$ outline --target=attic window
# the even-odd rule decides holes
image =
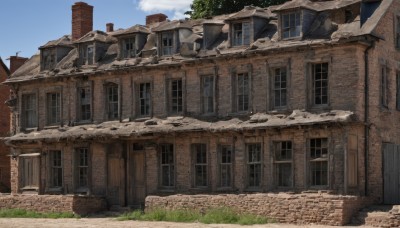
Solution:
[[[248,45],[250,44],[250,23],[248,22],[242,22],[244,23],[239,23],[233,24],[233,44],[231,45],[235,46]]]
[[[135,37],[131,37],[133,38],[128,38],[123,40],[123,58],[132,58],[136,56]]]
[[[55,49],[50,49],[48,50],[43,50],[42,53],[42,59],[43,57],[42,64],[42,69],[45,70],[50,70],[54,68],[56,63],[56,58]]]
[[[282,35],[283,39],[290,38],[298,37],[300,36],[301,28],[301,13],[299,12],[293,12],[291,13],[283,14],[282,17]]]
[[[93,62],[94,56],[94,46],[92,45],[84,45],[82,48],[82,64],[85,65],[92,65],[94,61]]]
[[[166,32],[161,34],[161,45],[162,55],[166,56],[167,55],[172,55],[173,53],[173,32]]]

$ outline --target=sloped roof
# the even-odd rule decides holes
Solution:
[[[96,41],[106,43],[112,43],[117,41],[117,39],[106,33],[102,31],[96,30],[88,33],[79,39],[75,41],[74,42],[74,43],[78,43],[91,42]]]
[[[316,1],[318,2],[307,0],[293,0],[285,3],[273,10],[273,12],[275,12],[294,9],[299,8],[303,8],[313,10],[318,12],[337,9],[361,2],[361,0],[342,0],[320,1]]]
[[[55,129],[45,129],[38,132],[20,133],[5,139],[6,143],[13,144],[20,142],[28,142],[41,141],[52,142],[64,140],[87,140],[99,138],[126,137],[139,137],[143,135],[162,133],[167,134],[173,132],[181,133],[188,132],[217,132],[234,131],[239,132],[251,129],[287,128],[295,126],[316,125],[321,124],[358,122],[354,118],[354,113],[350,111],[334,110],[326,113],[316,114],[298,110],[294,110],[290,115],[278,114],[256,113],[245,120],[238,118],[233,118],[229,120],[221,120],[207,121],[189,117],[169,117],[165,119],[154,118],[143,122],[124,122],[114,121],[104,122],[100,124],[90,124],[82,126],[66,126]]]
[[[162,22],[156,27],[152,29],[152,32],[158,32],[172,30],[182,28],[192,28],[193,24],[197,22],[199,20],[175,20],[173,21],[168,21]]]
[[[272,14],[270,10],[261,8],[259,7],[250,6],[246,6],[245,8],[240,11],[236,13],[235,13],[225,20],[228,21],[235,20],[252,17],[257,17],[269,19],[275,16],[276,15]]]
[[[0,58],[0,67],[2,67],[6,72],[8,77],[10,75],[10,71],[3,61],[1,57]]]
[[[118,30],[107,34],[117,37],[123,35],[125,35],[137,33],[142,33],[149,34],[150,32],[150,31],[147,27],[140,25],[135,25],[127,29]]]
[[[60,46],[69,47],[73,47],[73,44],[71,40],[71,36],[67,35],[65,35],[61,37],[61,38],[47,42],[46,44],[38,48],[40,49],[53,47]]]

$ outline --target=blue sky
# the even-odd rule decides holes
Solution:
[[[19,56],[30,57],[38,51],[38,47],[45,44],[47,41],[56,39],[60,37],[71,33],[71,6],[79,0],[1,0],[0,17],[1,28],[0,37],[0,56],[7,65],[9,65],[7,58],[20,50]],[[114,29],[123,28],[127,28],[136,24],[144,24],[146,15],[160,12],[165,14],[171,19],[177,19],[184,18],[183,13],[188,10],[192,0],[82,0],[94,7],[94,30],[105,30],[106,24],[110,22],[114,23]]]

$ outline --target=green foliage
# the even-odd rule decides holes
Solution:
[[[171,210],[171,211],[159,208],[149,212],[145,213],[141,211],[135,211],[128,213],[126,213],[118,217],[117,220],[123,221],[128,220],[151,221],[158,221],[181,222],[199,222],[207,224],[239,224],[243,225],[264,224],[272,221],[266,218],[250,214],[239,214],[228,208],[221,208],[211,209],[202,214],[196,211],[190,210]]]
[[[1,209],[0,212],[0,218],[50,218],[54,219],[63,218],[81,218],[78,216],[68,212],[60,213],[50,212],[52,213],[40,213],[32,211],[28,211],[23,209]]]
[[[261,7],[268,7],[268,6],[281,4],[290,0],[193,0],[193,3],[191,5],[191,10],[184,14],[190,15],[192,19],[204,18],[213,16],[217,15],[226,14],[237,12],[241,10],[246,6],[250,6],[251,5]]]

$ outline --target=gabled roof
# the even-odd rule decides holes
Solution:
[[[108,34],[116,37],[124,35],[127,35],[137,33],[142,33],[149,34],[150,32],[150,31],[147,27],[140,25],[135,25],[127,29],[123,29],[119,30],[109,33]]]
[[[152,29],[152,32],[159,32],[171,30],[182,28],[192,28],[192,25],[194,21],[198,21],[196,20],[176,20],[172,21],[168,21],[162,22],[156,27]]]
[[[117,41],[116,38],[113,37],[102,31],[96,30],[88,33],[76,41],[73,42],[76,43],[80,43],[91,42],[96,41],[106,43],[113,43]]]
[[[235,13],[225,20],[228,21],[236,20],[240,19],[252,17],[257,17],[269,19],[274,17],[275,15],[271,13],[272,12],[267,9],[260,8],[258,7],[250,6],[246,6],[244,9],[236,13]]]
[[[46,44],[40,47],[39,48],[39,49],[55,47],[60,46],[65,47],[69,47],[73,48],[73,44],[71,40],[71,36],[67,35],[65,35],[60,38],[52,41],[47,42]]]
[[[1,57],[0,58],[0,67],[2,67],[6,72],[8,77],[10,75],[10,71],[3,61]]]
[[[350,5],[361,2],[361,0],[341,0],[321,1],[315,2],[308,0],[293,0],[287,2],[276,8],[273,12],[302,8],[308,9],[319,12],[328,10],[332,10],[341,8]]]

